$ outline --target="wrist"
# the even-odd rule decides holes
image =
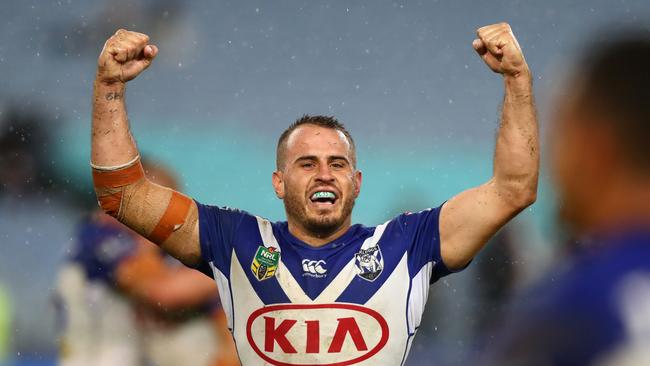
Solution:
[[[118,89],[124,89],[126,85],[126,83],[116,79],[110,79],[102,76],[98,73],[95,78],[94,83],[95,88]]]
[[[126,87],[126,84],[122,82],[116,81],[108,82],[110,81],[104,81],[97,77],[94,82],[94,92],[96,101],[103,100],[110,102],[111,101],[120,101],[124,99],[124,95]]]
[[[532,88],[533,79],[530,70],[526,69],[514,75],[504,75],[504,82],[506,91],[518,97],[530,97],[533,93],[533,86]]]

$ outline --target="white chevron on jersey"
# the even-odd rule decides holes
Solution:
[[[227,319],[227,324],[228,328],[232,331],[233,327],[232,321],[233,317],[233,305],[231,293],[230,288],[230,282],[226,276],[210,262],[209,265],[213,273],[213,278],[215,279],[218,289],[222,306]]]
[[[431,283],[450,272],[441,262],[438,230],[439,208],[415,214],[405,214],[374,228],[355,225],[338,239],[319,248],[313,248],[291,235],[286,222],[274,223],[244,212],[199,205],[202,257],[209,263],[220,291],[229,326],[235,339],[242,366],[285,365],[317,366],[327,365],[392,366],[404,364],[413,338],[420,324]],[[316,264],[322,264],[321,276],[311,276],[310,263],[316,273]]]
[[[348,285],[356,276],[354,269],[354,260],[353,258],[317,298],[313,300],[307,295],[283,263],[281,257],[276,276],[280,285],[292,303],[312,303],[333,302],[338,298]],[[273,247],[280,251],[280,247],[273,233],[270,222],[260,217],[256,216],[258,227],[265,247]],[[367,249],[377,245],[383,234],[388,222],[377,226],[373,235],[365,240],[362,245],[362,249]]]

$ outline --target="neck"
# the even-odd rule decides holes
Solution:
[[[313,247],[320,247],[337,239],[346,233],[351,226],[351,218],[347,218],[338,228],[324,233],[316,233],[309,230],[299,223],[288,217],[288,229],[291,234],[305,243]]]
[[[625,229],[627,227],[638,227],[642,225],[646,227],[650,226],[650,182],[633,181],[632,183],[621,184],[600,194],[593,202],[593,207],[584,211],[590,214],[583,221],[581,232],[587,234]]]

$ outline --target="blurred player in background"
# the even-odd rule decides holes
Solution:
[[[508,321],[508,325],[484,364],[499,365],[650,365],[650,68],[650,33],[646,30],[602,39],[578,62],[577,77],[569,83],[568,94],[562,99],[551,131],[552,162],[562,215],[578,244],[568,262],[519,299]]]
[[[150,65],[158,50],[144,34],[120,30],[106,42],[99,58],[94,92],[91,163],[96,193],[102,208],[189,266],[210,265],[217,284],[243,365],[403,365],[423,314],[430,285],[444,276],[464,268],[497,230],[536,199],[539,153],[531,73],[509,25],[502,23],[479,28],[473,47],[491,70],[502,75],[505,93],[493,164],[493,176],[482,184],[462,192],[440,206],[417,213],[404,214],[374,228],[352,223],[352,209],[361,189],[362,175],[356,164],[356,149],[350,133],[335,118],[324,116],[304,116],[281,133],[276,152],[276,167],[271,182],[278,198],[284,201],[287,222],[274,222],[237,210],[199,204],[182,194],[151,183],[144,175],[130,130],[124,101],[126,84]]]
[[[4,361],[8,354],[10,345],[9,343],[10,339],[9,335],[10,335],[11,326],[12,310],[11,302],[8,293],[2,283],[0,281],[0,364]]]
[[[60,364],[65,366],[86,365],[136,365],[151,364],[160,366],[181,364],[230,366],[238,364],[231,337],[225,324],[225,319],[219,303],[216,285],[209,278],[197,271],[186,268],[142,237],[122,226],[115,219],[100,212],[95,212],[83,221],[69,260],[60,272],[58,290],[63,312],[63,331],[61,337]],[[169,171],[158,165],[147,164],[147,177],[156,183],[168,187],[177,188],[178,184]]]

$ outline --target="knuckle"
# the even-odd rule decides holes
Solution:
[[[132,37],[128,36],[126,36],[120,39],[121,43],[128,47],[129,46],[133,43]]]
[[[149,41],[150,37],[147,34],[136,32],[133,33],[141,40],[145,41]]]
[[[128,52],[133,52],[137,47],[137,45],[130,41],[126,41],[125,43],[124,41],[124,49]]]
[[[128,40],[128,44],[131,50],[132,49],[136,49],[141,46],[143,42],[142,41],[141,39],[135,37]]]
[[[114,38],[113,38],[110,43],[112,47],[117,48],[122,48],[124,47],[126,43],[124,38],[118,37]]]

